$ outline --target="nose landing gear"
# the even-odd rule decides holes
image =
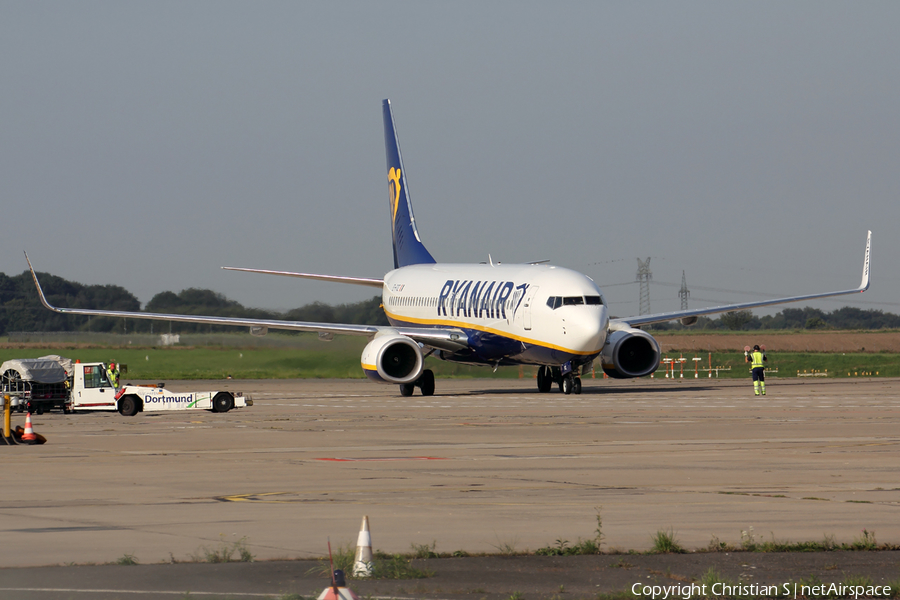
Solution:
[[[559,383],[560,391],[564,394],[568,395],[573,393],[577,395],[581,393],[582,389],[582,383],[580,377],[574,375],[570,373],[571,374],[564,375]]]
[[[537,378],[538,390],[542,393],[549,392],[554,382],[558,384],[560,391],[564,394],[580,394],[582,390],[582,383],[580,377],[571,369],[565,374],[562,373],[563,369],[556,367],[542,366],[538,368]]]

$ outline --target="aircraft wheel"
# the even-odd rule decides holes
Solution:
[[[582,382],[579,376],[574,378],[573,387],[573,393],[577,395],[582,393]]]
[[[540,366],[537,373],[537,383],[539,392],[544,393],[549,392],[552,386],[552,376],[549,367],[544,366]]]
[[[423,372],[419,380],[419,386],[423,396],[433,396],[435,389],[435,381],[433,371],[429,369],[423,370]]]
[[[412,382],[408,384],[401,384],[399,385],[401,396],[408,397],[413,395],[414,390],[415,386]]]
[[[574,379],[569,375],[563,377],[560,383],[560,388],[563,394],[568,395],[572,393],[574,385]]]

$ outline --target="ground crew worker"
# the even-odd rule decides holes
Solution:
[[[111,361],[108,365],[107,369],[107,373],[108,379],[110,383],[113,387],[118,388],[119,378],[119,369],[116,363]]]
[[[751,363],[751,369],[752,379],[754,386],[754,391],[756,396],[762,395],[766,395],[764,376],[764,363],[767,362],[767,355],[761,350],[759,345],[754,345],[752,352],[745,352],[745,361]]]

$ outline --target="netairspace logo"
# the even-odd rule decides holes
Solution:
[[[730,598],[751,596],[756,597],[781,598],[808,598],[815,597],[866,598],[889,597],[893,594],[890,586],[879,586],[847,585],[838,583],[814,585],[802,585],[795,583],[785,583],[780,585],[730,584],[719,582],[709,585],[704,584],[648,585],[638,582],[631,587],[632,595],[647,597],[653,600],[682,599],[718,597]]]
[[[193,400],[193,394],[186,394],[188,395],[159,396],[145,395],[144,402],[145,404],[154,403],[191,403]]]

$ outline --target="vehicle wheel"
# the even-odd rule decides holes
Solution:
[[[582,382],[580,378],[581,377],[576,377],[575,379],[574,377],[573,388],[573,393],[577,395],[582,393]]]
[[[540,366],[537,375],[538,392],[545,393],[549,392],[552,386],[552,375],[548,366]]]
[[[213,404],[213,411],[222,413],[227,412],[234,407],[234,400],[230,393],[224,392],[219,392],[213,399],[212,406]]]
[[[433,396],[435,389],[435,381],[433,371],[429,369],[423,371],[418,383],[423,396]]]
[[[129,395],[121,399],[119,403],[119,412],[124,416],[133,416],[137,414],[139,408],[138,401],[135,396]]]
[[[400,387],[400,392],[402,396],[407,397],[412,396],[415,388],[415,384],[409,383],[411,384],[400,384],[399,389]]]
[[[567,395],[571,394],[573,390],[574,384],[573,378],[569,374],[568,376],[563,377],[560,383],[560,388],[562,393]]]

